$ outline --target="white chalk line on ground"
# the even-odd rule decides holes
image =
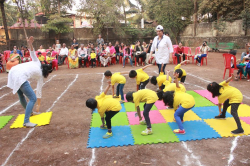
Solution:
[[[194,155],[192,150],[189,148],[188,149],[187,143],[182,141],[182,144],[185,149],[190,153],[192,158],[196,160],[197,165],[202,166],[203,166],[200,161],[198,157]],[[185,157],[185,161],[188,162],[189,165],[190,162],[187,157],[187,154]]]
[[[36,128],[32,128],[27,134],[21,141],[22,142],[19,142],[12,152],[10,154],[3,164],[0,166],[5,166],[9,160],[10,158],[13,154],[22,144],[29,136],[35,129]],[[76,77],[68,86],[64,91],[55,101],[52,105],[46,112],[50,111],[51,107],[52,109],[53,107],[59,100],[67,91],[74,83],[77,79],[78,78],[78,74],[77,73]]]
[[[15,102],[0,112],[0,116],[2,114],[12,107],[18,103],[19,103],[19,100]],[[55,75],[52,76],[52,77],[43,84],[44,85],[49,82],[55,77],[57,76]],[[37,89],[33,90],[36,91],[36,90]]]
[[[96,156],[95,155],[95,148],[93,148],[92,151],[92,155],[91,159],[89,163],[89,166],[92,166],[95,161]],[[105,76],[103,75],[101,82],[100,91],[100,95],[102,93],[103,89],[104,80]]]
[[[230,150],[230,154],[228,162],[228,166],[230,166],[231,163],[234,159],[233,152],[237,145],[237,142],[240,137],[241,136],[236,136],[234,140],[232,142],[232,146]]]
[[[13,92],[8,92],[10,93],[7,93],[1,96],[0,99],[12,93]]]
[[[5,86],[0,87],[0,90],[6,87],[7,87],[7,85],[3,85]]]

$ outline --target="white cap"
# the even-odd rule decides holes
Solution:
[[[163,26],[159,25],[156,27],[156,31],[161,30],[163,30]]]

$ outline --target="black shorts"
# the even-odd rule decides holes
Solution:
[[[181,78],[181,82],[184,83],[186,78],[186,76],[182,76]]]

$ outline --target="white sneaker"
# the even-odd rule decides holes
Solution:
[[[23,126],[28,127],[34,127],[38,125],[30,122],[27,123],[24,123]]]
[[[152,129],[150,129],[146,128],[145,130],[141,132],[141,135],[145,135],[144,136],[153,134],[153,133]]]
[[[200,63],[197,63],[197,66],[200,66]]]

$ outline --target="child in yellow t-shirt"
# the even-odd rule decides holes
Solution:
[[[90,56],[91,58],[91,65],[92,69],[94,67],[96,67],[96,54],[94,49],[92,49],[91,52]]]
[[[180,81],[183,85],[184,83],[186,78],[186,74],[187,75],[185,70],[181,68],[181,64],[182,65],[187,62],[189,62],[189,60],[186,60],[182,62],[176,66],[175,66],[174,70],[174,74],[175,72],[179,73],[179,76],[178,81]]]
[[[168,79],[172,77],[169,76],[170,71],[168,70],[167,72],[166,81],[162,84],[161,89],[164,91],[162,92],[171,91],[175,91],[176,89],[176,84],[175,83],[171,83],[170,79]],[[179,85],[182,92],[186,92],[186,89],[184,85],[180,84]]]
[[[163,102],[167,105],[175,109],[174,117],[179,128],[180,129],[175,129],[173,132],[177,134],[185,134],[185,131],[182,123],[184,115],[184,114],[195,106],[195,101],[193,97],[189,94],[182,92],[180,88],[178,78],[179,78],[179,74],[175,72],[174,77],[175,77],[176,89],[175,91],[168,91],[163,94]],[[178,107],[179,105],[179,109]]]
[[[137,86],[137,91],[142,89],[146,89],[145,88],[149,81],[149,77],[147,73],[143,71],[146,69],[146,68],[152,66],[152,64],[148,65],[140,69],[135,70],[131,70],[129,73],[129,77],[134,79],[135,77]],[[123,74],[125,74],[124,72]]]
[[[122,107],[118,100],[108,97],[106,95],[111,85],[109,84],[106,88],[104,92],[100,95],[95,97],[95,99],[91,98],[89,98],[86,102],[86,106],[92,110],[92,112],[97,108],[101,118],[102,124],[100,127],[102,129],[108,129],[108,132],[102,137],[104,138],[108,138],[112,137],[111,120],[122,108]],[[104,115],[105,117],[105,122],[104,119]],[[106,125],[105,123],[106,120]]]
[[[40,51],[39,53],[38,51],[38,58],[40,62],[44,64],[45,62],[45,58]]]
[[[106,79],[111,79],[112,91],[113,98],[119,98],[119,94],[121,94],[121,99],[120,103],[124,103],[124,96],[123,89],[125,85],[126,81],[126,79],[123,75],[122,76],[120,72],[112,74],[111,71],[107,70],[108,71],[105,71],[104,75]],[[115,97],[114,93],[114,86],[117,82],[118,86],[117,84],[116,95]]]
[[[220,114],[217,116],[215,116],[215,119],[225,119],[226,112],[229,106],[231,106],[231,112],[232,116],[233,116],[238,128],[235,130],[230,132],[233,134],[237,134],[244,133],[244,131],[241,125],[241,123],[237,113],[239,105],[240,105],[243,99],[243,95],[242,94],[237,88],[230,86],[229,87],[229,82],[233,79],[234,75],[233,73],[227,80],[222,82],[219,84],[215,82],[208,84],[207,89],[208,91],[212,93],[213,98],[216,97],[218,97],[218,106]],[[223,110],[221,113],[221,107],[223,103]]]
[[[126,94],[126,98],[128,102],[133,102],[135,105],[135,109],[137,110],[137,114],[139,117],[140,124],[145,125],[146,123],[147,127],[144,131],[141,132],[142,135],[149,135],[153,134],[153,132],[151,126],[149,115],[149,113],[151,109],[154,104],[158,99],[162,100],[163,92],[161,91],[156,94],[157,93],[153,91],[148,89],[144,89],[136,92],[129,92]],[[145,102],[144,107],[143,115],[145,120],[142,120],[140,109],[139,104],[140,106],[140,102]]]
[[[161,67],[161,71],[158,77],[154,76],[151,77],[150,82],[154,85],[158,84],[160,90],[164,90],[161,88],[164,82],[166,81],[167,77],[165,74],[164,76],[163,67],[164,66],[162,63]],[[168,75],[168,79],[171,83],[172,79],[169,75]]]
[[[48,52],[46,58],[47,63],[53,64],[52,63],[52,62],[55,58],[56,57],[51,57],[51,52]]]

